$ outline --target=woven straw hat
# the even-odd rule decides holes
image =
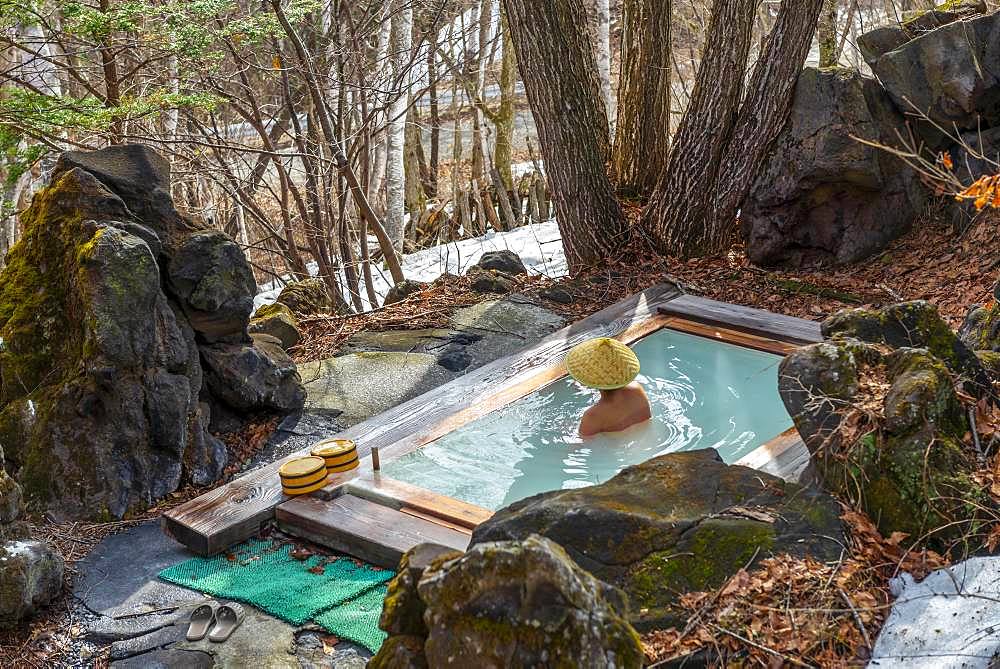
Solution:
[[[595,389],[610,390],[622,388],[630,384],[640,372],[640,364],[638,358],[630,348],[617,340],[608,338],[597,338],[575,346],[567,355],[566,366],[571,376],[582,385]]]

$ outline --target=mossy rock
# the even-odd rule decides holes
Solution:
[[[377,654],[371,658],[366,666],[367,669],[427,669],[428,665],[424,652],[425,637],[398,635],[391,636],[384,641]]]
[[[879,319],[855,310],[832,320],[839,325],[852,322],[849,332],[880,342],[869,346],[839,334],[834,340],[798,349],[784,360],[779,371],[779,389],[786,406],[812,455],[812,462],[823,486],[869,514],[885,537],[900,531],[936,550],[945,552],[957,547],[961,555],[977,547],[965,545],[964,537],[981,531],[994,505],[971,478],[978,466],[974,450],[963,441],[969,426],[964,408],[955,392],[956,374],[946,363],[926,348],[890,347],[903,341],[894,335],[885,337],[883,328],[871,326]],[[866,430],[846,429],[843,422],[852,411],[882,417]],[[955,351],[944,336],[924,339],[946,353]]]
[[[321,314],[330,314],[349,315],[353,312],[341,296],[331,294],[326,284],[322,279],[314,278],[288,284],[282,290],[275,302],[286,305],[296,317],[300,317]]]
[[[927,301],[914,301],[890,305],[881,309],[852,309],[839,311],[822,323],[822,331],[825,338],[847,337],[874,344],[884,344],[892,348],[924,348],[944,363],[953,374],[966,382],[970,391],[979,396],[990,393],[991,385],[980,362],[974,353],[941,317],[936,307]]]
[[[427,607],[425,618],[428,634],[424,649],[429,666],[534,667],[600,667],[637,668],[643,665],[643,649],[638,635],[628,622],[626,597],[620,590],[602,582],[579,567],[557,543],[536,535],[518,541],[477,544],[462,556],[426,570],[418,585],[419,595]]]
[[[77,168],[63,171],[56,182],[39,193],[22,217],[24,234],[8,255],[0,280],[0,441],[4,446],[7,470],[18,478],[28,502],[47,509],[58,518],[111,519],[148,506],[180,486],[184,457],[202,378],[194,339],[162,290],[158,259],[146,241],[130,232],[136,223],[131,211],[93,175]]]
[[[14,540],[0,544],[0,632],[14,628],[18,622],[31,616],[39,609],[51,603],[61,592],[64,567],[63,559],[47,545],[36,541],[18,541]]]
[[[964,344],[973,351],[1000,351],[1000,305],[995,304],[990,307],[976,307],[971,310],[959,330],[958,335]]]
[[[579,565],[603,580],[624,589],[630,600],[629,620],[640,629],[675,624],[683,614],[676,606],[676,598],[684,592],[714,589],[753,559],[759,560],[775,554],[813,555],[822,560],[838,558],[842,531],[837,500],[814,489],[796,485],[747,467],[725,465],[714,449],[668,454],[626,469],[605,483],[582,489],[545,493],[519,501],[501,510],[474,531],[472,544],[519,539],[538,533],[560,544]]]
[[[297,320],[292,312],[286,305],[278,303],[261,306],[254,314],[248,327],[248,332],[252,334],[265,334],[275,337],[280,341],[283,348],[287,350],[298,344],[301,339],[301,334],[298,328]]]
[[[0,469],[0,526],[6,525],[19,520],[24,511],[21,486],[2,469]]]
[[[379,627],[391,636],[407,636],[426,637],[428,631],[423,619],[426,608],[417,591],[417,585],[424,572],[438,566],[447,561],[461,556],[461,552],[444,546],[423,542],[403,555],[398,567],[397,574],[389,584],[380,619]]]

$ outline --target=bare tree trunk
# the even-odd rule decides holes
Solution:
[[[504,0],[509,25],[528,99],[535,117],[546,172],[549,178],[564,248],[571,270],[599,262],[621,250],[627,239],[626,223],[606,172],[606,164],[610,153],[609,130],[606,113],[601,102],[601,88],[588,30],[581,29],[579,20],[584,14],[583,0]]]
[[[636,197],[649,196],[668,163],[670,150],[671,71],[671,33],[672,13],[671,0],[625,0],[623,12],[622,60],[618,99],[618,119],[612,157],[612,166],[620,194]]]
[[[756,0],[714,0],[704,50],[688,109],[678,128],[670,158],[642,220],[643,225],[661,252],[682,256],[698,254],[711,244],[705,237],[705,220],[714,209],[714,186],[723,154],[730,138],[739,109],[756,5]]]
[[[428,93],[429,97],[430,136],[429,176],[432,187],[427,193],[429,197],[438,197],[438,181],[440,146],[440,121],[436,60],[436,46],[432,41],[427,51],[427,63],[429,83]]]
[[[591,34],[592,46],[599,78],[601,96],[609,122],[609,126],[613,134],[616,120],[615,103],[611,83],[610,12],[610,5],[609,0],[586,0],[586,16],[588,28]]]
[[[513,186],[512,166],[513,136],[515,115],[516,79],[516,61],[514,47],[510,37],[510,30],[507,24],[506,13],[501,10],[501,28],[503,32],[500,80],[500,101],[495,121],[496,137],[493,162],[495,170],[499,173],[504,188],[510,190]]]
[[[394,82],[398,85],[397,97],[389,107],[388,114],[386,172],[386,231],[397,251],[401,251],[405,229],[405,190],[406,186],[405,163],[405,131],[409,101],[409,59],[412,42],[413,10],[409,0],[399,0],[393,7],[390,55]]]

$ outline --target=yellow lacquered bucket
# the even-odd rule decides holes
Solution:
[[[297,495],[306,494],[318,490],[326,485],[328,474],[325,459],[317,457],[303,457],[284,463],[279,469],[283,492],[288,495]]]
[[[311,456],[322,458],[325,463],[328,473],[337,473],[351,470],[358,467],[359,459],[355,442],[347,439],[329,439],[318,442],[311,451]]]

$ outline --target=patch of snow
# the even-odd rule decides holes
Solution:
[[[1000,558],[979,557],[934,572],[918,584],[908,573],[891,580],[890,586],[897,599],[875,644],[870,667],[898,667],[936,669],[986,669],[1000,650]]]
[[[508,232],[491,232],[479,237],[461,240],[426,249],[404,256],[401,260],[401,267],[407,279],[429,282],[445,273],[462,274],[486,252],[498,250],[510,250],[519,256],[530,273],[557,278],[569,273],[558,227],[555,221],[524,226]],[[255,298],[254,309],[274,302],[286,282],[276,281],[265,285]],[[389,271],[376,264],[372,268],[374,289],[379,298],[383,298],[392,285]],[[371,308],[362,286],[361,291],[363,305],[366,310]],[[313,276],[319,271],[314,262],[306,267]],[[350,300],[349,294],[344,294],[345,299]]]
[[[536,171],[536,165],[532,162],[528,161],[511,164],[511,168],[512,176],[515,180],[520,178],[526,174]],[[538,160],[537,166],[540,171],[544,172],[544,161]]]

